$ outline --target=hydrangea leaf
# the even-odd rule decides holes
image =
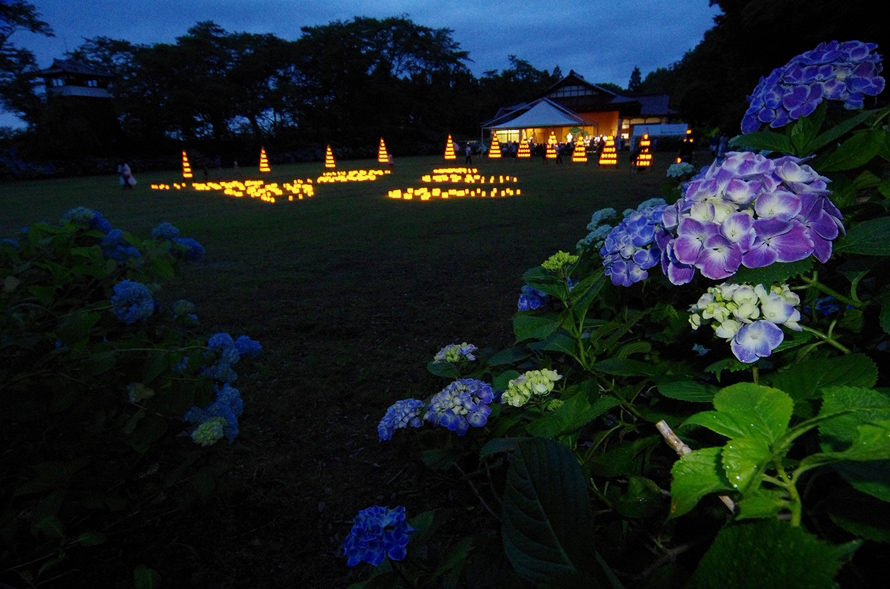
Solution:
[[[734,137],[730,142],[730,147],[741,147],[756,150],[760,150],[777,151],[786,154],[790,154],[794,152],[794,147],[789,137],[783,134],[770,131],[759,131]]]
[[[767,285],[786,282],[791,278],[798,276],[807,272],[812,268],[813,262],[812,256],[796,262],[784,263],[777,262],[765,267],[759,268],[751,268],[741,267],[732,278],[732,282],[739,284],[762,284]]]
[[[575,339],[565,331],[559,331],[551,335],[542,341],[529,344],[529,348],[544,351],[550,351],[568,354],[577,360],[579,355],[577,343]]]
[[[857,168],[872,160],[882,147],[885,139],[884,131],[876,129],[866,129],[855,133],[835,150],[813,164],[814,168],[821,173],[837,172]]]
[[[552,438],[573,433],[600,415],[621,404],[620,400],[611,396],[605,396],[597,398],[591,402],[592,395],[580,393],[566,399],[564,403],[554,411],[536,420],[529,425],[528,432],[534,436],[548,438]]]
[[[770,489],[756,488],[746,493],[737,503],[737,509],[736,520],[774,517],[788,505],[787,495],[780,489]]]
[[[538,290],[554,296],[558,298],[565,298],[566,294],[566,289],[564,281],[553,273],[539,266],[528,270],[523,275],[523,279],[525,283]]]
[[[582,313],[586,312],[592,302],[598,298],[607,281],[603,270],[600,269],[587,276],[573,288],[569,296],[571,302],[575,313]]]
[[[460,375],[458,369],[452,362],[438,362],[434,361],[427,364],[427,369],[432,375],[448,378],[452,378],[457,379]]]
[[[545,339],[558,329],[560,324],[558,315],[554,313],[550,313],[542,315],[538,314],[528,314],[520,312],[513,316],[513,329],[517,341],[523,341],[531,339],[536,340],[541,340]]]
[[[696,450],[680,458],[672,467],[671,499],[670,518],[678,517],[687,513],[692,510],[702,497],[708,494],[722,491],[727,492],[733,490],[720,465],[719,459],[722,448],[718,447],[711,447]]]
[[[161,585],[161,577],[158,572],[144,565],[139,565],[134,570],[134,587],[137,589],[158,589]]]
[[[659,367],[650,363],[636,360],[620,358],[609,358],[594,365],[594,370],[612,375],[621,376],[652,376],[660,374],[662,371]]]
[[[594,552],[593,517],[584,477],[576,459],[569,449],[551,440],[539,439],[527,439],[520,442],[510,460],[503,499],[503,517],[502,532],[505,552],[517,573],[528,582],[539,584],[561,576],[583,572],[592,573],[595,561],[591,556]]]
[[[833,522],[848,531],[865,539],[890,544],[890,503],[885,502],[851,488],[847,487],[830,497],[825,502],[829,516]]]
[[[846,235],[835,242],[835,251],[840,253],[885,256],[890,256],[890,217],[879,217],[853,226],[848,230]]]
[[[830,386],[849,386],[870,388],[878,381],[878,366],[869,358],[863,354],[856,353],[840,357],[811,359],[790,365],[786,370],[769,376],[769,384],[789,394],[795,402],[820,397],[822,388]]]
[[[749,383],[739,383],[720,390],[715,396],[714,405],[718,412],[731,416],[742,427],[745,436],[756,437],[772,444],[786,431],[792,414],[793,399],[781,390]]]
[[[758,487],[764,468],[773,456],[769,444],[761,437],[741,437],[730,440],[723,448],[721,454],[721,464],[727,479],[735,489],[745,493],[750,489]]]
[[[631,476],[628,480],[627,491],[616,499],[614,505],[616,510],[625,517],[636,518],[650,517],[662,511],[665,499],[658,485],[649,478],[638,476]]]
[[[528,357],[530,354],[527,349],[517,346],[512,346],[494,354],[485,361],[490,366],[510,365],[515,364]]]
[[[882,391],[856,387],[830,387],[825,390],[820,416],[826,417],[833,414],[838,414],[822,422],[819,427],[821,448],[827,452],[841,452],[851,447],[859,437],[858,426],[890,419],[890,395]],[[890,460],[872,460],[859,462],[847,461],[834,464],[834,468],[856,489],[886,501],[890,501]]]
[[[832,126],[814,138],[812,142],[806,146],[806,154],[813,153],[819,149],[835,141],[861,123],[869,118],[874,114],[872,110],[858,113],[842,122]]]
[[[838,548],[830,545],[799,527],[792,527],[789,523],[769,518],[735,523],[722,529],[701,561],[686,588],[693,589],[710,589],[714,587],[787,587],[791,585],[813,589],[830,589],[835,586],[833,579],[841,567],[841,554]]]
[[[662,382],[658,384],[657,390],[662,396],[673,399],[691,402],[712,402],[715,394],[718,389],[715,386],[696,381],[675,381],[671,382]]]

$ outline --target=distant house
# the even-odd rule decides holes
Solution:
[[[501,143],[521,140],[522,136],[537,143],[545,143],[552,131],[559,142],[567,142],[570,134],[575,139],[579,134],[586,137],[619,135],[626,140],[632,140],[637,127],[664,125],[674,122],[677,114],[669,105],[669,95],[620,95],[589,82],[573,70],[568,75],[553,85],[540,97],[530,102],[501,108],[495,116],[482,124],[483,128],[496,135]]]
[[[112,98],[107,88],[111,80],[112,76],[81,62],[73,60],[66,60],[54,59],[52,66],[39,72],[38,75],[44,79],[48,96],[72,96],[102,98]]]

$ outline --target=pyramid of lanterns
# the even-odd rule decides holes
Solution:
[[[554,132],[552,130],[547,142],[546,153],[546,159],[556,159],[558,154],[557,153],[557,140]]]
[[[327,145],[324,166],[326,170],[334,170],[336,167],[336,162],[332,151],[330,145]]]
[[[633,163],[634,168],[638,170],[647,168],[652,164],[651,141],[648,134],[644,134],[640,141],[640,151]]]
[[[457,157],[453,141],[452,142],[452,137],[449,133],[447,140],[446,148],[444,154],[444,159],[447,161],[456,160]]]
[[[389,156],[383,138],[381,137],[378,148],[378,154],[377,159],[378,163],[383,164],[389,164]]]
[[[193,175],[185,149],[182,152],[182,179],[192,179]]]
[[[614,137],[609,136],[605,138],[605,142],[600,154],[598,162],[599,166],[613,166],[617,165],[617,154]]]
[[[583,140],[577,140],[573,152],[571,161],[574,163],[587,163],[588,161],[586,150],[586,147]]]
[[[493,133],[489,153],[488,155],[490,159],[500,159],[502,156],[501,151],[501,147],[497,135]]]
[[[263,173],[267,173],[271,172],[269,165],[268,159],[264,148],[261,148],[259,167],[259,172]]]
[[[529,142],[524,132],[522,138],[519,145],[517,155],[516,157],[519,158],[526,159],[531,157],[531,154]]]

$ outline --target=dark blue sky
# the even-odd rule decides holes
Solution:
[[[11,38],[16,45],[34,50],[41,68],[82,43],[84,38],[103,36],[148,44],[173,41],[198,21],[211,20],[230,32],[272,33],[288,41],[300,37],[300,28],[363,16],[378,18],[405,15],[418,25],[453,29],[452,37],[473,61],[467,64],[477,77],[485,71],[509,68],[509,54],[529,61],[535,68],[551,70],[558,65],[565,74],[573,69],[592,83],[611,82],[625,87],[635,66],[640,68],[643,76],[652,70],[670,65],[699,43],[719,11],[706,0],[483,0],[138,0],[36,0],[31,2],[57,33],[52,39],[21,32]],[[9,124],[8,117],[0,117],[0,124]]]

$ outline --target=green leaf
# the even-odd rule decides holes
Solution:
[[[101,316],[99,313],[91,312],[85,309],[77,309],[65,317],[59,326],[57,333],[57,337],[62,344],[70,347],[88,338],[91,329],[97,323]]]
[[[139,565],[134,570],[134,581],[135,589],[159,589],[161,582],[161,577],[158,572],[144,565]]]
[[[507,370],[493,377],[491,385],[494,389],[501,391],[506,391],[509,385],[509,381],[519,377],[520,373],[515,370]]]
[[[746,492],[742,498],[736,502],[737,508],[736,520],[775,517],[781,511],[788,506],[789,502],[784,491],[780,489],[770,489],[756,488]]]
[[[557,330],[560,326],[559,315],[554,313],[540,314],[533,314],[530,312],[519,312],[513,316],[513,329],[517,341],[534,340],[541,340],[545,339]]]
[[[621,401],[612,396],[604,396],[600,397],[595,393],[580,393],[568,398],[563,404],[554,411],[532,422],[528,427],[528,432],[534,436],[539,437],[553,438],[575,432],[597,417],[605,413],[610,409],[620,405]]]
[[[855,133],[834,151],[814,162],[813,167],[822,174],[847,170],[860,167],[874,158],[882,147],[885,137],[883,131],[876,129],[865,129]]]
[[[641,474],[643,469],[643,458],[642,454],[663,443],[663,439],[659,434],[638,439],[630,443],[625,442],[613,448],[594,456],[589,463],[591,472],[596,475],[606,477],[624,477]]]
[[[563,353],[577,359],[579,354],[576,340],[569,334],[566,331],[562,330],[552,334],[542,341],[528,344],[528,348],[544,351]]]
[[[455,379],[459,377],[459,372],[457,368],[453,363],[447,362],[429,362],[427,365],[427,370],[432,374],[436,376]]]
[[[561,299],[565,298],[566,294],[566,286],[564,281],[551,272],[543,269],[539,266],[528,270],[523,275],[523,280],[529,285],[536,289]]]
[[[631,359],[613,358],[609,358],[593,365],[593,369],[597,371],[616,376],[653,376],[661,373],[661,371],[657,366],[650,363]]]
[[[592,302],[598,298],[607,281],[603,270],[600,269],[588,275],[579,283],[573,288],[569,295],[569,299],[576,314],[585,313]]]
[[[771,445],[786,431],[792,414],[793,402],[789,396],[780,390],[749,383],[739,383],[718,391],[714,397],[714,405],[717,410],[698,413],[689,417],[683,425],[699,425],[733,439],[746,437],[757,438]]]
[[[821,422],[819,427],[821,448],[827,452],[843,452],[852,446],[859,437],[858,426],[890,419],[890,396],[878,390],[852,387],[830,387],[825,390],[820,416],[829,416],[840,413]],[[859,462],[842,462],[834,464],[833,468],[838,472],[857,490],[874,496],[885,501],[890,501],[890,460],[875,460]]]
[[[557,443],[542,439],[527,439],[520,442],[510,461],[504,493],[502,533],[505,551],[515,570],[526,581],[538,584],[565,575],[591,571],[596,562],[591,556],[594,551],[593,518],[585,481],[577,461],[571,451]]]
[[[811,270],[814,258],[810,257],[800,261],[787,263],[775,263],[763,268],[751,268],[741,267],[731,279],[733,283],[742,284],[762,284],[767,286],[777,283],[787,282],[791,278],[798,276]]]
[[[711,493],[732,491],[733,487],[726,478],[720,464],[719,458],[722,448],[718,447],[712,447],[696,450],[681,457],[672,467],[671,499],[670,518],[679,517],[691,511],[703,496]]]
[[[730,440],[723,448],[721,454],[721,462],[726,478],[734,488],[745,494],[749,489],[758,487],[765,467],[773,456],[769,445],[766,440],[760,437],[741,437]]]
[[[64,538],[64,527],[60,520],[55,515],[51,515],[41,519],[34,524],[34,529],[52,538]]]
[[[871,496],[846,487],[827,499],[825,503],[830,518],[835,524],[856,535],[865,539],[890,544],[890,503],[879,500]]]
[[[665,499],[658,485],[650,479],[639,476],[631,476],[628,481],[628,486],[626,492],[614,501],[614,507],[622,516],[634,518],[642,518],[649,517],[662,512]]]
[[[860,424],[856,428],[858,435],[851,445],[843,451],[811,454],[801,460],[798,469],[800,471],[832,462],[847,461],[873,461],[890,460],[890,420],[881,420],[875,423]]]
[[[841,253],[883,256],[890,256],[890,217],[879,217],[853,226],[847,231],[847,235],[835,241],[834,248],[836,252]]]
[[[487,364],[490,366],[497,366],[513,364],[520,362],[531,355],[524,347],[514,346],[513,347],[507,348],[496,353],[487,359]]]
[[[809,589],[833,589],[835,576],[841,567],[841,559],[837,548],[798,527],[792,527],[789,523],[770,518],[731,524],[721,530],[711,546],[700,562],[686,589],[712,589],[716,587],[755,587],[759,589],[786,589],[790,587],[805,587]]]
[[[819,398],[823,388],[830,386],[852,386],[868,388],[877,383],[878,371],[876,364],[867,356],[858,353],[837,357],[805,360],[791,365],[783,371],[770,376],[768,384],[787,393],[796,401]]]
[[[95,531],[85,532],[79,535],[76,541],[83,546],[92,546],[104,543],[108,539],[102,534]]]
[[[675,381],[671,382],[658,383],[657,390],[662,396],[673,399],[692,402],[712,402],[715,394],[719,388],[712,385],[695,381]]]
[[[769,131],[759,131],[735,137],[729,142],[732,147],[743,147],[755,150],[761,150],[778,151],[786,154],[790,154],[794,153],[794,147],[791,141],[786,135]]]

